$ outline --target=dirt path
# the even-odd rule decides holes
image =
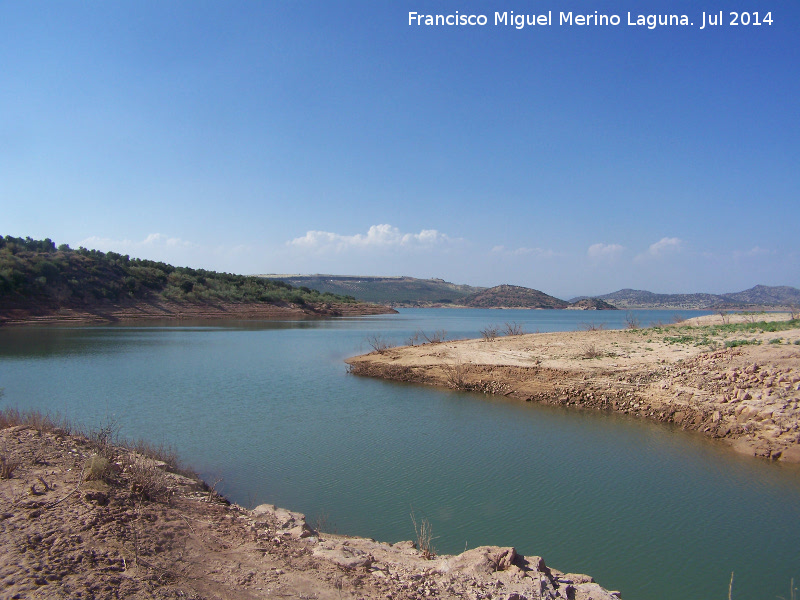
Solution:
[[[500,394],[524,400],[620,412],[675,424],[725,441],[741,452],[775,460],[800,462],[800,322],[785,314],[744,314],[722,317],[716,314],[673,325],[627,330],[544,333],[499,337],[493,340],[467,340],[391,348],[347,360],[353,374]]]
[[[165,464],[94,439],[68,434],[59,429],[35,424],[0,428],[0,597],[6,599],[209,599],[240,600],[285,598],[333,600],[365,598],[404,600],[443,598],[523,600],[545,598],[612,600],[619,595],[605,591],[587,575],[567,574],[547,567],[541,558],[517,556],[513,548],[480,547],[457,556],[427,557],[410,542],[391,544],[312,531],[300,514],[264,504],[251,511],[226,502],[197,480],[168,472]]]

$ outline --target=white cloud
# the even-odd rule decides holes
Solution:
[[[747,251],[737,251],[733,252],[734,258],[751,257],[763,256],[771,254],[772,252],[766,249],[762,248],[758,246],[754,246],[754,247]]]
[[[137,251],[148,250],[158,248],[194,248],[198,246],[196,243],[191,242],[175,237],[170,237],[160,233],[153,233],[146,236],[144,240],[138,241],[134,241],[126,239],[122,240],[93,236],[79,242],[79,246],[104,251],[111,251],[119,253],[136,253]]]
[[[607,260],[611,261],[616,259],[621,255],[625,248],[621,245],[617,244],[609,244],[597,243],[590,246],[587,251],[589,258],[593,260]]]
[[[647,252],[650,256],[661,256],[680,251],[683,246],[683,241],[676,237],[668,238],[670,237],[665,237],[650,246]]]
[[[318,251],[334,251],[339,252],[351,249],[405,248],[424,248],[451,243],[457,241],[436,230],[430,229],[422,230],[418,233],[403,233],[399,229],[388,224],[372,225],[366,234],[343,235],[337,233],[322,231],[309,231],[303,236],[287,242],[287,246]]]

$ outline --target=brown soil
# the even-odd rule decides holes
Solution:
[[[3,309],[0,313],[0,325],[55,324],[80,324],[164,320],[237,320],[310,319],[395,313],[393,309],[381,305],[361,303],[352,304],[286,305],[248,303],[222,303],[196,304],[161,301],[102,304],[89,307],[73,307],[31,306]]]
[[[704,325],[722,324],[722,317],[713,315],[666,327],[630,330],[568,332],[520,335],[491,340],[469,340],[395,348],[348,359],[351,373],[502,395],[531,401],[590,409],[611,410],[677,425],[729,443],[740,452],[775,460],[800,462],[800,327],[778,332],[717,332],[709,339]],[[725,321],[788,320],[788,314],[763,316],[726,316]]]
[[[560,598],[611,600],[616,597],[584,575],[566,574],[547,567],[540,557],[521,557],[511,548],[481,547],[455,557],[424,556],[410,541],[391,544],[312,531],[301,515],[264,504],[251,511],[228,503],[198,481],[166,471],[163,464],[115,447],[53,429],[18,425],[0,429],[0,594],[1,598],[63,599],[271,599],[275,598],[330,599],[378,598],[404,600],[431,598],[505,599]]]

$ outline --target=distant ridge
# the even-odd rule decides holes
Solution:
[[[660,294],[641,290],[625,289],[596,297],[612,304],[618,308],[671,309],[686,309],[703,310],[720,309],[743,310],[750,308],[783,308],[800,304],[800,289],[787,286],[771,286],[757,285],[752,288],[737,293],[717,294],[698,293],[690,294]],[[584,299],[584,297],[577,297],[572,302]]]
[[[460,304],[461,299],[486,288],[454,284],[438,278],[422,279],[405,276],[363,276],[318,274],[308,275],[286,275],[268,274],[260,277],[281,280],[293,286],[311,288],[320,292],[352,296],[362,301],[399,306],[428,306]]]

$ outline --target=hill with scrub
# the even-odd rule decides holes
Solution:
[[[800,305],[800,289],[788,286],[771,286],[757,285],[752,288],[740,292],[720,294],[699,293],[683,294],[661,294],[643,290],[625,289],[596,297],[622,309],[674,309],[697,310],[743,310],[761,308],[785,308]],[[583,299],[579,297],[572,300],[573,302]]]
[[[563,309],[568,307],[569,303],[534,289],[511,285],[499,285],[464,298],[461,303],[465,306],[473,308],[515,308],[538,309]]]
[[[0,236],[0,322],[24,317],[25,313],[42,316],[73,310],[107,313],[122,309],[131,315],[171,317],[176,315],[203,318],[213,315],[250,318],[260,311],[264,316],[277,316],[283,311],[323,316],[363,309],[368,313],[374,312],[352,297],[316,291],[306,287],[297,288],[282,281],[170,265],[162,262],[133,258],[113,252],[103,252],[81,248],[74,250],[67,245],[56,246],[49,238],[41,240]]]
[[[295,286],[305,286],[323,292],[350,295],[364,302],[372,302],[397,306],[409,306],[460,305],[462,299],[485,288],[450,283],[442,279],[421,279],[404,276],[359,276],[325,275],[262,275],[265,279],[273,280],[278,279]]]

